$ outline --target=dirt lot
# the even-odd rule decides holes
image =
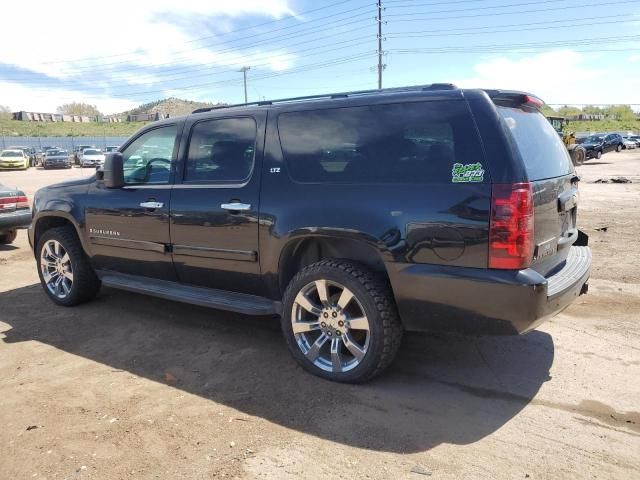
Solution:
[[[611,153],[578,169],[582,180],[579,222],[589,235],[595,258],[589,294],[535,332],[521,337],[489,338],[407,335],[398,360],[382,378],[361,387],[328,383],[304,373],[289,357],[274,319],[250,318],[104,289],[95,302],[71,309],[54,306],[42,292],[24,231],[13,246],[0,248],[0,479],[53,478],[236,478],[247,479],[338,478],[405,479],[520,478],[640,478],[640,151]],[[92,173],[75,168],[67,171],[0,172],[1,183],[20,185],[31,195],[41,184]],[[594,179],[622,175],[634,180],[634,184],[593,184]]]

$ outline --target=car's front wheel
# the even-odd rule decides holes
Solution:
[[[602,151],[600,150],[599,149],[596,153],[595,158],[597,159],[601,159],[602,155]]]
[[[60,305],[70,306],[85,302],[94,298],[99,291],[100,283],[84,252],[75,232],[71,227],[58,227],[46,231],[38,241],[37,250],[38,273],[44,290],[51,300]]]
[[[616,147],[616,152],[620,152],[622,149],[622,144],[618,144]]]
[[[286,290],[283,304],[282,329],[289,348],[296,360],[309,372],[330,380],[353,383],[363,382],[371,379],[383,371],[394,359],[402,339],[402,327],[390,287],[381,279],[364,267],[351,262],[338,260],[324,260],[302,269],[291,281]]]

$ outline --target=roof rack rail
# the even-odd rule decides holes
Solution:
[[[312,95],[287,98],[272,100],[265,100],[245,103],[199,108],[191,113],[201,113],[221,109],[239,107],[272,105],[278,103],[286,103],[309,100],[347,98],[356,96],[377,94],[378,93],[396,93],[418,91],[454,90],[458,88],[456,85],[449,83],[435,83],[431,84],[402,87],[396,87],[381,89],[373,89],[336,93]]]

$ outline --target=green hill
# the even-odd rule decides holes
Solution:
[[[96,122],[82,123],[60,122],[37,122],[6,120],[0,120],[0,136],[112,136],[129,136],[143,126],[147,122],[98,123]]]

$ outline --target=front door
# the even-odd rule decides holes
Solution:
[[[178,135],[181,125],[171,124],[157,127],[142,133],[123,149],[125,187],[118,189],[108,189],[101,183],[97,183],[90,189],[86,215],[86,230],[91,248],[92,260],[97,269],[144,276],[175,281],[176,275],[172,263],[170,248],[169,218],[173,169],[178,147]]]
[[[171,237],[174,263],[180,282],[237,292],[259,292],[261,284],[258,251],[258,225],[260,172],[266,117],[265,113],[257,115],[197,120],[185,127],[185,138],[188,132],[189,141],[181,149],[181,181],[174,186],[171,205]]]

